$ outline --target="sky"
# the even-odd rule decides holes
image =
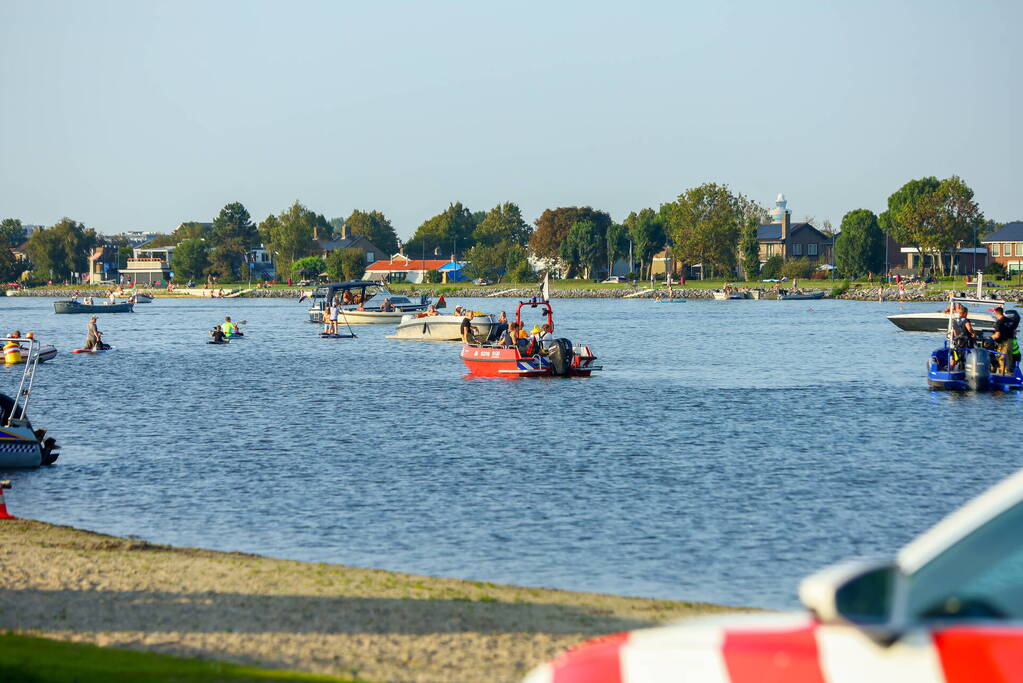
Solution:
[[[1023,2],[1014,1],[826,2],[479,2],[146,1],[140,2],[0,0],[0,216],[48,226],[66,215],[106,233],[134,230],[170,231],[185,220],[211,221],[226,203],[241,201],[257,221],[298,201],[329,219],[359,209],[384,211],[402,238],[456,200],[475,211],[513,200],[530,222],[548,207],[583,205],[605,210],[618,222],[631,212],[671,201],[688,187],[717,181],[768,206],[784,191],[796,221],[810,216],[839,225],[845,212],[859,208],[883,211],[888,196],[913,177],[959,175],[972,187],[986,216],[998,222],[1023,218],[1020,116],[1023,78]]]

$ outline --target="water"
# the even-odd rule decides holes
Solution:
[[[826,564],[859,555],[887,555],[972,496],[1023,465],[1014,428],[1023,410],[1020,396],[933,394],[926,389],[925,360],[941,335],[900,333],[884,314],[941,307],[849,302],[694,301],[675,305],[632,300],[556,300],[557,332],[593,347],[606,370],[587,380],[466,379],[456,344],[389,341],[390,326],[361,327],[355,340],[321,340],[295,300],[159,300],[130,314],[100,316],[100,328],[118,351],[96,356],[62,354],[40,368],[30,412],[64,447],[56,467],[0,473],[15,482],[8,502],[18,515],[159,542],[515,584],[770,607],[794,607],[798,579]],[[49,299],[0,297],[0,329],[20,328],[65,351],[83,345],[87,315],[54,315]],[[247,321],[248,338],[224,347],[204,345],[206,331],[226,314]],[[478,310],[513,312],[513,301],[468,300]],[[0,377],[9,388],[17,372],[5,368]]]

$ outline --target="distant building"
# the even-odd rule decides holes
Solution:
[[[348,225],[342,225],[340,238],[336,240],[324,239],[316,239],[323,256],[325,256],[331,252],[340,249],[359,249],[364,253],[366,265],[372,264],[384,255],[383,251],[364,236],[358,235],[350,235]]]
[[[133,247],[140,247],[152,240],[159,234],[153,231],[127,231],[118,234],[110,235],[109,238],[112,239],[123,238],[126,242]]]
[[[107,280],[116,280],[118,276],[118,248],[111,246],[99,246],[94,249],[89,257],[89,263],[88,284],[98,284]]]
[[[262,245],[249,250],[246,255],[246,260],[249,272],[251,278],[259,280],[274,280],[276,277],[275,265],[272,259],[271,253]]]
[[[450,262],[448,260],[440,259],[412,259],[399,252],[387,260],[378,260],[368,266],[365,273],[364,278],[368,280],[383,280],[395,282],[405,282],[420,283],[424,282],[426,273],[431,270],[438,270]]]
[[[126,267],[120,271],[121,275],[135,283],[147,285],[170,278],[170,263],[175,246],[144,248],[133,248],[133,257],[128,259]]]
[[[821,232],[809,223],[791,223],[791,212],[787,207],[787,201],[784,194],[779,193],[775,202],[775,206],[769,213],[772,222],[758,226],[757,235],[760,259],[762,264],[775,255],[779,256],[784,260],[804,258],[817,263],[823,264],[832,262],[833,239]]]
[[[991,262],[1001,263],[1009,273],[1015,273],[1023,271],[1023,222],[1015,221],[1004,225],[998,230],[980,241],[989,253]]]

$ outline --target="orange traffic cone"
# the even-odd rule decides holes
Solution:
[[[11,483],[8,479],[0,482],[0,519],[17,519],[8,513],[4,499],[3,493],[4,489],[11,489]]]

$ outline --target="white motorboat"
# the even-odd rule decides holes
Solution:
[[[24,369],[16,392],[12,397],[0,392],[0,469],[28,467],[35,467],[52,464],[60,453],[53,437],[46,437],[44,429],[34,429],[26,413],[33,383],[35,370],[38,365],[40,353],[39,341],[33,339],[2,337],[0,343],[14,342],[20,345],[27,345]]]
[[[976,284],[975,295],[972,299],[962,296],[955,298],[955,302],[965,305],[968,311],[967,318],[976,330],[985,330],[989,331],[994,329],[995,317],[989,313],[988,309],[1006,303],[1001,300],[993,297],[985,297],[983,293],[983,274],[978,272]],[[949,313],[947,307],[944,311],[909,313],[904,313],[887,316],[890,321],[902,330],[920,332],[948,332]]]
[[[461,341],[461,324],[464,318],[460,315],[439,315],[431,316],[420,314],[407,314],[402,317],[393,335],[389,335],[388,339],[434,341]],[[474,315],[471,323],[476,329],[474,333],[478,339],[489,339],[497,324],[496,320],[492,314]]]
[[[336,299],[340,301],[339,321],[349,324],[398,324],[406,313],[425,311],[429,304],[429,299],[424,295],[415,300],[401,294],[391,293],[381,282],[365,281],[352,281],[341,283],[334,283],[317,287],[311,297],[312,305],[308,312],[310,322],[322,324],[324,310],[329,308],[331,302]]]
[[[888,320],[904,331],[924,332],[946,332],[948,328],[948,321],[949,315],[945,312],[937,311],[933,312],[903,313],[888,316]],[[987,313],[970,311],[967,316],[975,330],[994,330],[994,316]],[[975,305],[991,305],[997,302],[970,300]]]
[[[733,290],[726,290],[724,291],[713,291],[713,298],[716,300],[733,300],[748,299],[752,297],[749,292]]]
[[[153,303],[154,297],[148,294],[141,292],[126,292],[118,295],[118,298],[122,298],[134,303],[140,304]]]

